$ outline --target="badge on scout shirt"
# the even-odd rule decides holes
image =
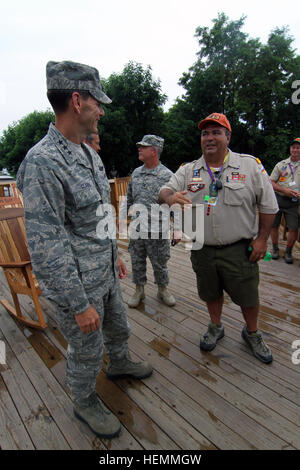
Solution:
[[[256,162],[259,164],[260,168],[260,172],[262,173],[266,173],[266,171],[264,167],[259,158],[255,158]]]
[[[244,174],[240,174],[239,177],[239,181],[244,183],[246,179],[246,175]]]
[[[286,181],[286,177],[282,176],[279,178],[280,183],[281,182],[282,182]]]
[[[195,192],[196,192],[203,189],[205,186],[205,184],[200,182],[194,181],[194,179],[187,185],[188,191]]]
[[[200,169],[197,169],[193,171],[193,176],[189,184],[187,185],[188,191],[195,192],[202,190],[205,186],[201,177],[200,176]]]
[[[231,179],[234,181],[239,181],[239,172],[233,172],[231,173],[232,177]]]

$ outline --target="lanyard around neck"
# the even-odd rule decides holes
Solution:
[[[215,178],[212,172],[210,167],[206,161],[205,160],[207,168],[208,171],[212,182],[215,182]],[[219,171],[220,175],[221,174],[223,169],[223,163]]]
[[[290,162],[289,164],[288,162],[288,165],[290,169],[293,179],[294,179],[294,176],[295,172],[293,167]],[[298,164],[295,168],[295,171],[298,167]]]

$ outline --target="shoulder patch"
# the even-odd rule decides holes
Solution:
[[[256,157],[249,154],[239,154],[243,157],[249,157],[255,160],[259,166],[259,169],[261,173],[267,173],[260,159]]]

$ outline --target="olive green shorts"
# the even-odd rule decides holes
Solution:
[[[290,197],[281,196],[275,193],[277,198],[277,201],[279,206],[279,210],[276,215],[273,225],[275,228],[279,227],[283,213],[285,219],[287,228],[291,230],[298,230],[299,224],[299,220],[300,218],[298,214],[298,202],[293,202]]]
[[[259,299],[258,295],[259,273],[258,262],[249,262],[248,255],[248,247],[251,240],[242,240],[231,245],[219,247],[204,245],[201,250],[191,250],[191,262],[197,278],[197,284],[199,297],[206,302],[210,302],[218,299],[223,295],[223,291],[227,292],[235,304],[245,307],[252,307],[256,305]]]

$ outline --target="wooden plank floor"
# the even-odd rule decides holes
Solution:
[[[145,301],[136,309],[127,309],[131,326],[130,349],[133,359],[146,359],[154,366],[153,376],[142,381],[126,380],[108,381],[103,371],[97,380],[97,390],[104,402],[119,418],[122,424],[120,437],[110,440],[101,440],[73,416],[72,402],[65,378],[66,354],[66,342],[57,328],[53,309],[47,300],[42,299],[43,309],[47,316],[49,327],[43,332],[29,329],[14,321],[0,304],[0,339],[6,344],[6,365],[0,365],[0,443],[1,449],[92,449],[131,450],[276,449],[300,449],[300,366],[292,363],[292,342],[300,338],[300,251],[295,251],[295,263],[289,266],[282,261],[260,262],[261,279],[260,283],[261,311],[259,326],[273,351],[274,361],[271,365],[263,365],[252,356],[240,336],[243,323],[239,308],[226,296],[223,317],[226,335],[212,353],[202,353],[199,348],[199,336],[207,329],[208,317],[205,304],[198,299],[195,279],[189,260],[189,252],[178,246],[172,249],[169,263],[170,289],[177,298],[177,305],[171,309],[157,301],[152,269],[149,262]],[[133,292],[130,261],[126,242],[119,242],[121,255],[127,264],[128,276],[121,284],[125,302]],[[11,299],[2,272],[0,278],[0,294],[2,298]],[[33,316],[32,301],[20,295],[24,310]]]

